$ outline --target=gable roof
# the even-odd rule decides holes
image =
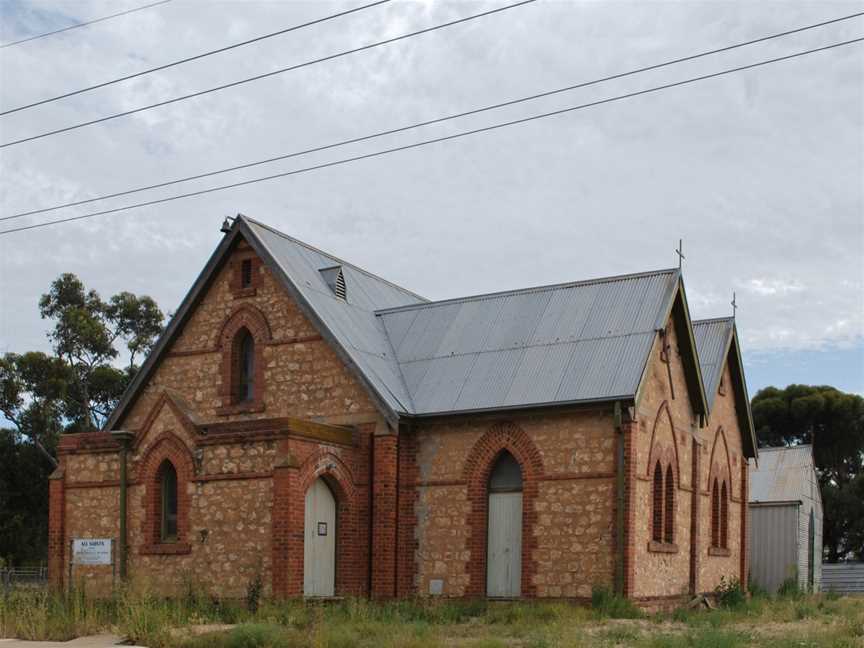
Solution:
[[[812,446],[808,444],[789,447],[769,448],[762,448],[760,452],[760,461],[758,467],[750,466],[750,489],[749,498],[750,502],[804,502],[811,499],[817,499],[821,501],[812,450]]]
[[[634,398],[638,390],[647,357],[659,328],[663,328],[679,284],[679,272],[672,269],[433,302],[378,311],[385,328],[414,406],[414,415],[424,416],[448,413]]]
[[[742,434],[745,456],[757,458],[758,452],[755,431],[737,335],[734,317],[722,317],[718,318],[693,321],[693,330],[699,357],[699,362],[704,380],[709,407],[713,408],[725,366],[729,361],[730,371],[735,382],[735,405]]]
[[[672,313],[687,336],[683,348],[688,369],[688,384],[697,414],[708,410],[679,269],[671,269],[432,302],[364,270],[243,215],[238,215],[105,425],[107,430],[117,427],[220,268],[239,239],[247,241],[316,328],[365,387],[383,414],[393,423],[403,416],[424,416],[637,398],[654,339]],[[328,284],[327,271],[337,267],[343,272],[347,299],[339,298]]]

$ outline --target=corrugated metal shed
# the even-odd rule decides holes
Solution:
[[[758,582],[770,590],[789,577],[796,574],[801,587],[819,591],[822,576],[821,563],[823,535],[823,517],[821,496],[810,444],[784,448],[760,448],[758,467],[750,464],[750,490],[751,540],[753,551],[751,569]],[[778,557],[789,543],[794,543],[795,553],[792,557],[793,574],[789,574],[789,566],[779,566]],[[782,525],[776,520],[779,515],[787,516],[792,522]]]
[[[714,399],[717,393],[725,362],[734,329],[734,318],[728,317],[693,321],[693,330],[699,357],[699,361],[709,405],[713,407]]]
[[[786,448],[760,448],[758,467],[751,465],[750,476],[750,502],[780,502],[821,500],[812,454],[812,445],[799,445]]]
[[[847,562],[845,563],[826,563],[822,564],[823,578],[823,591],[831,591],[846,595],[864,595],[864,562]]]
[[[377,312],[387,331],[417,415],[570,402],[605,400],[633,396],[637,391],[647,357],[658,329],[663,327],[678,286],[679,272],[674,269],[412,305]]]

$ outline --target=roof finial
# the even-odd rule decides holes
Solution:
[[[682,268],[682,262],[687,258],[683,254],[683,240],[679,238],[679,243],[678,247],[675,251],[679,258],[678,260],[678,264],[679,272]]]
[[[226,216],[221,226],[220,231],[226,234],[230,232],[232,226],[232,222],[233,218],[228,216]]]
[[[731,302],[731,304],[733,312],[733,320],[735,319],[736,315],[737,307],[736,294],[733,290],[733,298]]]

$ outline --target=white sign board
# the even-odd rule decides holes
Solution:
[[[73,539],[72,548],[72,563],[79,565],[108,565],[112,564],[112,539]]]

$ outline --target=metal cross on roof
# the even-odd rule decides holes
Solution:
[[[679,238],[679,246],[675,251],[679,258],[678,261],[678,267],[680,271],[682,267],[682,262],[687,258],[683,254],[683,240]]]
[[[733,319],[735,318],[737,309],[736,293],[733,290],[733,298],[731,302],[731,304],[733,311]]]

